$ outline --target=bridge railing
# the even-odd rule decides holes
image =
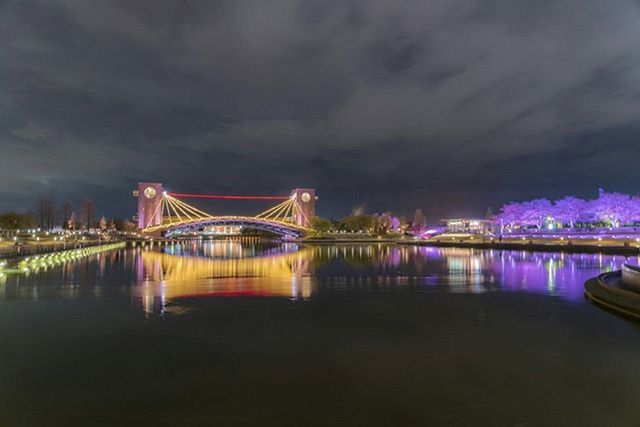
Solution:
[[[30,245],[12,246],[0,248],[0,259],[6,259],[27,256],[39,255],[67,249],[78,249],[103,245],[106,243],[114,242],[113,240],[105,241],[88,242],[74,241],[69,241],[64,243],[35,245]]]

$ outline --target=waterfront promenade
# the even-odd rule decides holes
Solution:
[[[35,241],[16,245],[11,242],[5,242],[5,244],[0,246],[0,259],[4,259],[17,258],[58,252],[73,249],[78,249],[106,244],[110,242],[109,240],[91,239],[93,240],[79,240],[55,241],[51,240],[45,241]]]
[[[484,249],[522,250],[551,252],[596,253],[634,255],[640,253],[640,234],[607,234],[585,233],[581,235],[564,236],[557,234],[518,236],[499,238],[479,235],[445,234],[426,239],[400,239],[397,243],[424,246],[447,247],[464,247]]]
[[[587,281],[584,286],[585,295],[588,300],[611,311],[633,319],[637,321],[640,320],[640,268],[637,266],[626,264],[620,270],[602,274]]]

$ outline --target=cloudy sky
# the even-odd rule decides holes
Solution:
[[[52,194],[57,200],[93,197],[98,211],[110,215],[131,215],[136,207],[129,191],[141,180],[161,181],[173,191],[237,194],[286,194],[297,185],[317,188],[321,215],[339,216],[364,203],[370,212],[388,210],[409,214],[416,206],[425,209],[429,220],[451,215],[484,215],[487,206],[539,196],[553,198],[569,193],[592,198],[600,186],[612,191],[640,192],[640,2],[632,0],[565,0],[241,1],[72,1],[0,0],[0,210],[30,208],[39,195]]]

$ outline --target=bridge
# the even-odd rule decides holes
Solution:
[[[170,193],[165,190],[162,183],[141,182],[133,193],[138,199],[138,228],[143,233],[151,235],[161,235],[168,236],[179,233],[202,231],[213,226],[235,226],[251,228],[270,232],[286,237],[299,237],[313,231],[311,222],[315,215],[315,203],[317,199],[314,189],[296,188],[287,196],[267,196],[221,195],[181,193]],[[223,215],[219,216],[212,215],[181,200],[186,198],[211,199],[280,201],[280,203],[254,216]]]

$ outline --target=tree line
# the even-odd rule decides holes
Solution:
[[[91,198],[85,198],[81,205],[79,211],[75,209],[71,201],[66,200],[58,205],[52,196],[43,196],[38,199],[34,207],[26,212],[17,212],[13,211],[0,214],[0,229],[10,230],[29,229],[39,228],[43,230],[63,229],[70,230],[85,230],[92,229],[130,231],[135,230],[135,225],[127,220],[107,219],[103,216],[97,219],[95,205]]]
[[[362,209],[356,209],[351,214],[340,219],[327,219],[317,216],[312,219],[312,227],[319,233],[335,232],[354,233],[368,233],[380,235],[393,233],[420,232],[426,228],[426,219],[421,209],[416,209],[412,221],[408,221],[406,217],[402,216],[397,216],[390,212],[370,214],[364,213]]]
[[[640,221],[640,196],[634,196],[626,194],[613,192],[609,193],[601,189],[598,198],[590,200],[586,200],[573,196],[567,196],[553,202],[543,198],[520,202],[511,202],[502,206],[499,214],[495,216],[494,220],[507,228],[518,228],[527,227],[542,228],[546,226],[566,226],[572,228],[578,225],[594,226],[600,224],[615,227],[619,227],[626,224],[633,224]]]

